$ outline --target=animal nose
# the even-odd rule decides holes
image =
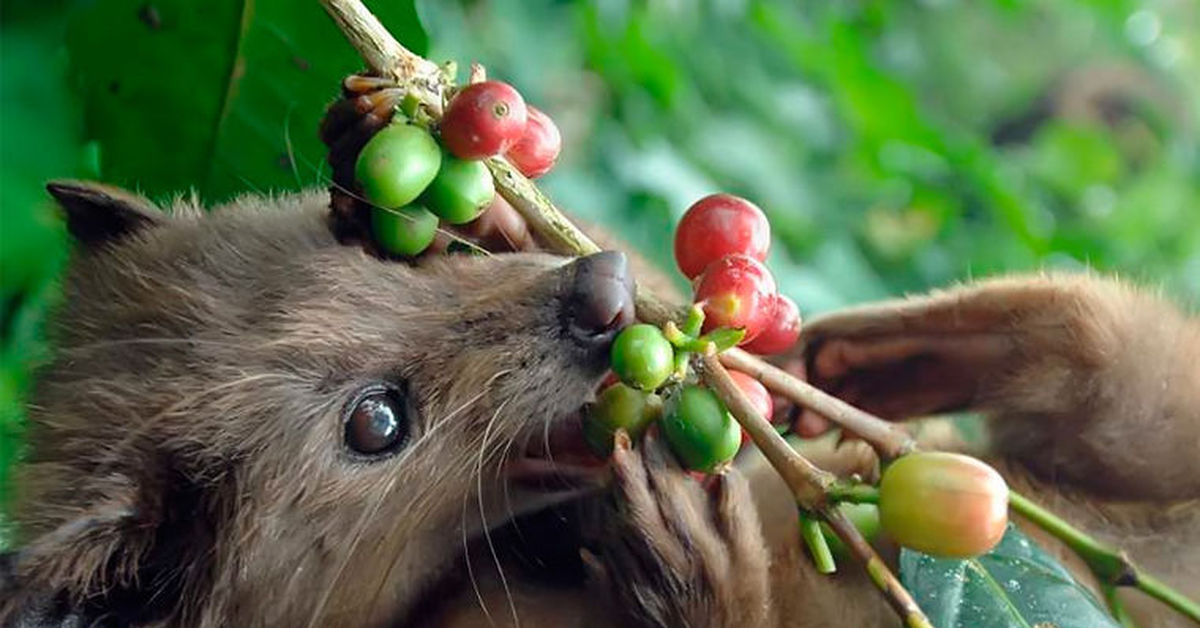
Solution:
[[[628,267],[628,261],[624,253],[613,251],[605,251],[574,260],[570,265],[574,270],[564,298],[564,308],[565,322],[571,334],[583,342],[601,344],[609,342],[618,331],[634,321],[635,315],[634,303],[635,285]]]

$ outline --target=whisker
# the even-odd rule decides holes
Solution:
[[[480,608],[483,612],[490,626],[495,626],[496,624],[484,599],[474,572],[467,532],[468,527],[467,522],[467,509],[469,501],[469,494],[464,493],[462,503],[461,516],[462,522],[460,526],[463,551],[468,577]]]
[[[330,178],[324,171],[327,164],[323,159],[315,163],[308,159],[302,154],[294,154],[290,156],[294,159],[293,164],[293,169],[298,164],[304,166],[306,170],[311,172],[314,177],[311,186],[327,187],[331,183]],[[300,187],[306,187],[302,181]]]
[[[406,452],[419,451],[424,441],[431,438],[446,426],[452,425],[449,420],[484,398],[496,380],[513,371],[508,369],[496,373],[483,384],[483,389],[437,420],[431,421],[428,431],[407,447]],[[370,604],[372,608],[378,601],[383,591],[383,587],[389,578],[399,560],[402,549],[402,544],[397,546],[388,568],[379,582],[379,586],[374,593]],[[467,543],[465,514],[467,500],[470,494],[465,494],[463,504],[463,533],[464,555],[467,563],[468,573],[476,590],[477,596],[482,604],[482,597],[474,580]],[[347,557],[351,555],[360,540],[357,533]],[[507,402],[504,402],[497,410],[489,424],[493,421]],[[330,585],[336,584],[336,578]],[[481,606],[487,615],[487,609]],[[489,615],[489,623],[493,623]],[[389,485],[388,493],[392,489]],[[396,464],[402,464],[402,460]]]
[[[319,621],[331,594],[342,575],[362,538],[368,523],[377,513],[388,495],[394,488],[399,475],[393,474],[379,495],[372,503],[370,507],[364,510],[355,524],[350,546],[340,562],[328,584],[324,589],[313,612],[307,628],[314,628]]]
[[[60,354],[68,354],[122,346],[144,344],[162,344],[166,345],[175,344],[198,345],[207,345],[224,348],[245,348],[244,344],[186,337],[143,337],[95,342],[69,347],[60,347],[55,350]]]
[[[290,133],[290,122],[291,116],[296,105],[296,101],[290,102],[284,117],[283,139],[284,139],[287,157],[298,188],[303,187],[303,185],[298,168],[294,149]]]
[[[374,517],[385,500],[395,487],[399,475],[392,475],[386,487],[357,521],[349,548],[324,592],[310,620],[309,628],[315,626],[333,590],[361,541],[368,521]],[[403,459],[413,452],[418,451],[425,441],[432,438],[445,426],[449,425],[449,419],[462,412],[483,398],[493,382],[506,372],[502,370],[485,383],[485,388],[446,414],[441,419],[431,422],[428,430],[406,448],[406,452],[396,464],[403,464]],[[400,551],[397,550],[387,571],[380,580],[380,585],[372,599],[373,606],[382,592],[382,588],[387,581],[399,558]]]
[[[500,378],[512,373],[515,369],[506,369],[498,372],[491,376],[483,385],[483,389],[470,398],[458,407],[445,415],[440,419],[435,423],[442,423],[450,419],[465,409],[479,400],[490,391],[490,387]]]
[[[513,530],[523,545],[525,541],[522,530],[515,513],[512,508],[512,502],[510,494],[511,478],[506,475],[502,480],[502,486],[505,509],[509,521],[513,522]],[[529,441],[533,438],[535,432],[528,432],[522,442],[521,451],[527,450]]]
[[[369,521],[375,517],[386,499],[394,489],[400,476],[393,474],[382,491],[360,517],[355,525],[349,548],[331,579],[314,611],[308,627],[313,628],[320,617],[334,588],[344,572],[362,539]],[[404,458],[419,450],[423,443],[437,435],[443,427],[449,425],[445,419],[464,410],[481,398],[484,393],[482,392],[465,402],[441,420],[432,423],[429,430],[407,447],[406,453],[395,464],[403,464]],[[389,567],[384,574],[372,599],[372,606],[377,601],[399,558],[400,551],[398,548]]]
[[[500,404],[485,428],[478,454],[476,468],[477,488],[476,493],[479,513],[484,536],[503,588],[515,626],[519,627],[520,623],[514,600],[491,535],[485,512],[483,493],[483,466],[485,454],[490,442],[489,436],[501,413],[511,399],[511,396]]]
[[[423,442],[433,436],[441,429],[451,424],[446,420],[455,414],[462,411],[470,405],[481,399],[486,391],[482,391],[457,408],[442,419],[432,424],[429,431],[407,448],[407,452],[419,451]],[[402,553],[403,544],[396,544],[396,548],[391,561],[372,597],[371,606],[376,604],[383,591],[383,587],[388,581]],[[467,497],[464,494],[464,511]],[[356,539],[352,548],[356,547],[358,540]],[[403,464],[403,458],[397,463]],[[430,489],[435,490],[436,486]],[[396,478],[400,476],[392,476]]]
[[[543,421],[543,443],[547,460],[550,468],[553,472],[552,476],[548,474],[542,479],[543,487],[546,487],[546,482],[550,481],[550,477],[558,478],[560,476],[549,439],[551,425],[552,421]]]

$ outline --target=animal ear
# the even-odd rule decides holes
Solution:
[[[185,591],[198,591],[209,574],[216,555],[214,547],[218,524],[213,513],[225,512],[216,501],[219,489],[210,493],[190,483],[180,472],[167,465],[141,468],[136,474],[113,473],[82,480],[76,478],[74,465],[33,465],[25,470],[26,478],[45,485],[33,487],[32,495],[57,490],[69,479],[74,490],[65,496],[52,492],[51,506],[26,514],[39,524],[18,549],[9,569],[17,589],[36,596],[39,592],[66,599],[75,609],[84,605],[92,611],[117,617],[134,611],[139,621],[117,621],[115,625],[150,625],[186,606]],[[0,588],[0,625],[6,625],[4,591]],[[49,512],[50,521],[40,517]]]
[[[165,222],[165,217],[151,202],[135,194],[120,188],[99,183],[70,180],[57,180],[47,184],[47,190],[63,208],[68,230],[74,238],[84,246],[94,247],[115,241],[138,231]]]
[[[139,555],[148,541],[139,538],[141,531],[154,528],[145,521],[139,521],[139,509],[136,504],[138,490],[124,478],[114,479],[105,486],[106,494],[103,501],[78,508],[74,514],[60,521],[57,526],[29,540],[13,558],[15,575],[43,581],[43,585],[84,592],[90,584],[111,580],[111,574],[105,573],[115,567],[125,570],[136,568],[136,561],[126,557]],[[124,579],[133,574],[121,573]]]

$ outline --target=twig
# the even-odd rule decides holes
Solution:
[[[733,380],[717,355],[711,353],[702,357],[702,378],[712,388],[789,486],[800,505],[826,521],[841,540],[864,565],[872,581],[909,628],[933,628],[931,624],[909,593],[849,519],[828,500],[829,493],[837,481],[835,476],[817,467],[789,446],[773,428],[766,417],[760,415],[751,402]]]
[[[1130,615],[1118,596],[1118,586],[1105,584],[1107,585],[1102,585],[1102,591],[1107,605],[1114,619],[1124,628],[1138,628],[1137,624]]]
[[[487,75],[485,67],[478,63],[472,63],[469,70],[468,83],[473,84],[484,82],[487,80]]]
[[[732,349],[723,353],[721,359],[725,365],[760,380],[767,388],[786,397],[801,406],[810,409],[853,432],[871,445],[884,459],[892,459],[916,450],[916,442],[907,432],[893,423],[888,422],[855,407],[829,394],[759,358],[739,349]]]
[[[1122,622],[1129,621],[1123,608],[1111,604],[1117,599],[1108,591],[1116,587],[1134,587],[1161,601],[1192,620],[1200,622],[1200,606],[1165,583],[1141,570],[1122,550],[1095,538],[1015,491],[1009,491],[1010,509],[1057,538],[1083,559],[1105,590],[1105,596],[1115,617]],[[829,490],[828,497],[831,502],[878,503],[879,489],[865,484],[838,483]]]
[[[1151,574],[1135,569],[1134,582],[1130,585],[1171,607],[1200,625],[1200,605]]]
[[[820,526],[820,520],[801,508],[798,513],[802,538],[808,547],[815,566],[818,572],[824,574],[831,574],[836,572],[836,563],[833,557],[832,552]]]
[[[539,236],[544,246],[557,253],[575,256],[591,255],[602,250],[589,237],[566,217],[535,184],[525,177],[503,158],[494,157],[487,160],[498,192],[527,222],[532,232]]]
[[[879,490],[876,486],[854,482],[849,483],[840,483],[831,488],[828,495],[829,499],[836,502],[845,502],[857,504],[878,504],[879,500]]]
[[[825,478],[828,474],[807,461],[794,463],[795,452],[764,419],[760,422],[739,419],[767,458],[789,483],[801,503],[811,502],[817,512],[860,558],[865,557],[867,571],[909,627],[930,626],[908,594],[845,516],[826,502],[833,483]],[[439,66],[410,51],[396,41],[359,0],[319,0],[375,74],[391,77],[419,98],[435,118],[440,116],[448,79]],[[719,361],[715,356],[706,356],[707,372],[725,372],[721,363],[758,378],[769,388],[818,413],[865,439],[886,460],[916,450],[916,443],[904,430],[842,401],[739,349],[725,351]],[[519,212],[549,251],[567,255],[587,255],[601,250],[591,239],[566,218],[536,186],[501,158],[487,160],[499,193]],[[1200,607],[1160,581],[1130,565],[1135,576],[1132,582],[1116,583],[1135,586],[1195,620],[1200,621]],[[1009,493],[1013,508],[1071,545],[1072,532],[1090,539],[1047,511],[1042,510],[1015,493]],[[645,290],[637,291],[637,313],[640,320],[661,325],[686,315],[686,310],[661,299]],[[745,397],[738,389],[733,397]]]
[[[360,55],[374,74],[395,79],[400,84],[408,87],[436,115],[440,115],[442,108],[442,96],[446,83],[445,77],[438,65],[412,52],[398,42],[370,11],[358,0],[320,0],[322,4],[350,43]]]
[[[855,556],[865,560],[865,568],[872,582],[884,595],[893,608],[909,628],[933,628],[932,624],[907,591],[846,515],[837,508],[829,507],[819,513]]]
[[[837,480],[836,476],[819,468],[791,447],[773,427],[768,420],[760,415],[746,396],[729,375],[716,354],[709,354],[702,357],[702,376],[706,384],[715,391],[773,467],[782,477],[791,490],[800,506],[810,511],[819,511],[828,503],[827,493]]]

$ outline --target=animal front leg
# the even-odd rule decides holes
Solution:
[[[1049,480],[1070,482],[1110,497],[1167,499],[1200,496],[1200,461],[1194,453],[1200,441],[1200,328],[1168,304],[1117,281],[1081,276],[1030,276],[987,281],[921,297],[850,310],[814,320],[803,331],[802,342],[810,379],[817,385],[869,411],[894,420],[946,411],[979,410],[991,415],[997,449]]]
[[[610,584],[623,612],[637,625],[658,627],[763,626],[773,622],[768,574],[769,556],[746,480],[734,469],[714,478],[710,493],[682,471],[652,434],[635,450],[627,437],[619,434],[612,460],[614,483],[611,505],[598,551]]]

